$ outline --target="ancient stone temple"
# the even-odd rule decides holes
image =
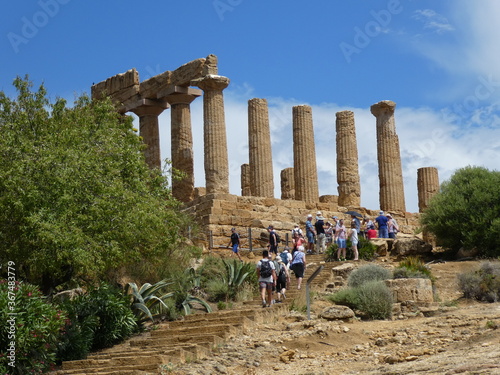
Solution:
[[[318,202],[319,196],[317,170],[315,146],[312,112],[312,108],[307,105],[293,106],[293,143],[294,165],[294,173],[295,199],[310,202]]]
[[[141,82],[135,69],[114,76],[92,86],[92,98],[97,100],[109,95],[120,114],[135,113],[139,118],[140,133],[146,146],[145,158],[150,168],[161,168],[159,115],[170,108],[171,130],[172,167],[183,172],[184,179],[172,181],[172,195],[184,203],[183,210],[192,214],[205,231],[211,233],[209,243],[226,244],[232,227],[236,227],[240,233],[250,233],[248,241],[260,237],[261,231],[272,223],[281,235],[298,223],[303,225],[306,215],[320,211],[327,217],[344,215],[345,208],[353,208],[363,214],[376,215],[379,207],[372,211],[360,206],[360,184],[354,115],[351,111],[340,111],[336,115],[337,178],[339,195],[319,195],[313,120],[311,106],[301,105],[292,107],[293,167],[281,170],[281,199],[274,198],[274,182],[268,100],[256,98],[248,100],[248,129],[249,163],[241,165],[241,196],[229,194],[229,163],[223,90],[229,85],[229,78],[219,75],[216,56],[210,55],[189,62],[172,71],[167,71]],[[405,212],[402,172],[398,138],[395,131],[394,114],[395,102],[383,101],[372,106],[371,110],[377,119],[377,146],[379,166],[381,208],[398,216],[399,227],[408,231],[417,224],[418,216]],[[194,153],[191,117],[191,103],[201,95],[203,99],[203,128],[205,187],[194,187]],[[419,171],[419,209],[423,210],[431,194],[438,188],[437,171],[423,168]]]
[[[405,204],[404,190],[400,152],[399,139],[396,132],[394,113],[396,105],[393,101],[385,100],[371,106],[371,112],[376,118],[377,149],[378,161],[380,193],[379,191],[380,208],[385,211],[403,213],[406,211]]]
[[[361,192],[360,185],[360,181],[358,165],[358,151],[357,147],[354,114],[352,111],[342,111],[336,113],[336,139],[337,161],[338,202],[339,206],[346,207],[360,207]]]
[[[273,169],[270,130],[267,99],[262,99],[255,98],[248,101],[248,133],[249,151],[250,179],[251,195],[261,197],[274,197],[274,192]]]

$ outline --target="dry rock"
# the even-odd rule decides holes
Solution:
[[[335,306],[331,306],[324,309],[321,314],[320,316],[325,319],[330,320],[351,320],[355,315],[353,311],[353,310],[346,306],[336,305]]]

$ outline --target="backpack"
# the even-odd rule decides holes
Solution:
[[[270,261],[261,261],[260,272],[260,277],[265,278],[272,276],[272,268],[270,264]]]
[[[277,245],[281,242],[281,238],[278,233],[275,232],[276,243]]]
[[[288,253],[282,252],[280,255],[281,259],[285,265],[288,265],[289,260],[288,257]]]

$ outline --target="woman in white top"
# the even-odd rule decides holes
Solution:
[[[357,261],[359,257],[358,248],[357,250],[358,239],[358,235],[356,225],[357,224],[353,221],[351,224],[351,227],[349,235],[350,241],[351,239],[352,248],[354,255],[354,261]]]

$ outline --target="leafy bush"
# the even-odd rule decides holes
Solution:
[[[371,319],[387,319],[391,318],[392,314],[393,297],[391,292],[384,282],[380,281],[370,281],[363,284],[356,288],[357,299],[359,297],[359,303],[357,308],[362,311]]]
[[[64,360],[84,358],[90,350],[96,350],[112,346],[127,338],[138,330],[136,319],[130,307],[130,301],[121,291],[108,285],[104,284],[99,287],[91,290],[86,294],[79,296],[72,300],[65,301],[61,306],[68,312],[69,318],[66,328],[67,334],[60,346],[57,358]]]
[[[11,280],[0,280],[0,320],[3,325],[0,337],[0,373],[5,374],[39,374],[48,371],[56,360],[57,345],[62,335],[66,317],[64,313],[46,301],[37,287],[27,283],[21,283]],[[15,368],[8,364],[14,364]]]
[[[465,298],[475,299],[481,301],[492,302],[496,302],[500,300],[500,263],[496,262],[483,262],[478,270],[458,275],[459,286],[463,293]]]
[[[358,244],[358,249],[359,259],[366,260],[368,261],[374,259],[377,248],[372,242],[360,236]],[[336,243],[332,243],[326,250],[325,255],[326,261],[328,262],[337,261],[337,254],[338,246]],[[347,240],[347,246],[346,255],[347,259],[353,259],[352,245],[351,240]]]
[[[402,278],[428,278],[434,283],[435,279],[432,274],[430,268],[426,267],[423,261],[418,257],[410,256],[400,262],[398,267],[393,270],[393,279]]]
[[[498,198],[500,194],[500,171],[488,171],[486,168],[469,166],[456,171],[450,179],[441,184],[441,191],[432,197],[428,206],[421,216],[421,222],[425,229],[435,235],[439,244],[456,252],[461,248],[470,249],[479,249],[480,255],[493,256],[500,256],[500,250],[500,202]]]
[[[367,319],[387,319],[391,317],[393,300],[391,290],[381,281],[369,281],[354,287],[349,287],[341,290],[329,296],[327,299],[337,304],[347,306],[352,309],[361,311]]]
[[[224,279],[214,279],[207,282],[206,288],[208,295],[208,300],[213,302],[222,301],[227,301],[229,298],[229,286]]]
[[[349,287],[357,287],[365,283],[372,281],[376,281],[385,280],[391,278],[391,271],[388,270],[380,266],[373,264],[368,264],[358,268],[351,272],[348,278],[347,283]]]

